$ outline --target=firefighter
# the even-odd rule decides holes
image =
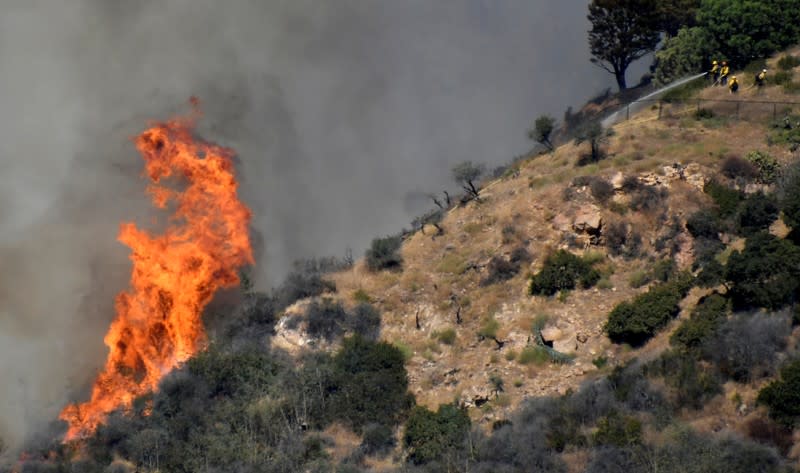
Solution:
[[[756,86],[758,91],[761,91],[765,83],[766,75],[767,71],[768,70],[764,69],[762,71],[758,73],[755,77],[754,86]]]
[[[727,84],[728,78],[730,71],[729,66],[728,66],[726,61],[722,61],[722,66],[720,70],[719,82],[724,85]]]
[[[738,90],[739,86],[736,76],[731,76],[731,78],[728,84],[728,88],[729,88],[731,94],[736,94]]]
[[[709,72],[709,77],[713,84],[716,84],[719,78],[719,72],[720,70],[719,65],[717,60],[713,60],[712,62],[712,66]]]

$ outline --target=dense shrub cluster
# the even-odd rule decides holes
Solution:
[[[780,166],[777,159],[767,153],[759,151],[753,151],[747,154],[746,159],[755,166],[758,172],[757,177],[757,182],[764,184],[772,184],[777,181],[780,175]]]
[[[422,406],[418,406],[412,409],[407,420],[403,437],[403,442],[409,453],[409,460],[416,464],[424,464],[436,461],[448,464],[455,464],[454,457],[460,454],[465,447],[466,434],[471,424],[469,417],[465,411],[453,404],[444,404],[439,406],[437,411],[433,412]]]
[[[643,344],[678,314],[679,310],[678,304],[686,294],[693,283],[691,275],[681,274],[671,281],[653,287],[647,292],[639,295],[631,301],[622,302],[611,311],[605,329],[610,339],[616,343],[626,343],[636,346]]]
[[[586,288],[592,287],[600,278],[600,273],[582,258],[564,250],[559,250],[553,254],[547,257],[540,272],[533,276],[530,287],[530,294],[535,295],[552,295],[564,290],[571,290],[577,287]]]
[[[800,360],[794,360],[781,369],[780,375],[780,379],[773,382],[764,387],[759,393],[757,401],[769,408],[770,417],[787,426],[795,426],[800,415]]]
[[[691,314],[690,318],[681,323],[681,324],[672,335],[670,339],[671,345],[687,349],[699,349],[705,342],[710,337],[715,333],[717,329],[724,321],[727,315],[729,304],[728,300],[719,294],[714,293],[701,299]]]
[[[744,251],[733,251],[725,268],[724,278],[730,285],[730,296],[737,310],[756,308],[779,309],[796,300],[798,288],[800,288],[800,249],[788,240],[780,239],[768,233],[760,232],[746,239]]]
[[[400,236],[388,236],[390,237],[378,238],[373,240],[370,247],[365,254],[365,258],[368,269],[375,271],[386,269],[396,269],[401,267],[402,263],[402,258],[400,254],[400,249],[402,244],[402,240]]]
[[[786,348],[786,339],[790,331],[790,322],[788,316],[740,313],[725,322],[717,329],[716,334],[705,342],[703,348],[704,358],[712,361],[725,376],[738,382],[747,382],[774,374],[774,365],[777,360],[777,354]]]
[[[346,331],[356,334],[369,339],[377,339],[379,335],[381,319],[380,315],[376,309],[368,303],[360,303],[351,311],[347,311],[340,302],[335,302],[329,299],[324,299],[320,301],[313,301],[307,308],[303,317],[306,322],[306,330],[309,335],[330,341],[334,338],[340,336]]]
[[[613,221],[603,226],[602,233],[605,245],[610,253],[615,256],[623,256],[627,258],[634,258],[640,255],[642,243],[642,238],[640,233],[634,229],[629,230],[627,222],[622,221]]]

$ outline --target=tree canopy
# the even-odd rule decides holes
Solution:
[[[624,91],[627,87],[626,72],[631,64],[656,48],[659,41],[659,15],[656,0],[593,0],[589,6],[588,18],[592,25],[588,38],[592,57],[592,62],[615,76],[619,89]]]

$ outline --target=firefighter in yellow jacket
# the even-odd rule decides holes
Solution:
[[[739,84],[737,80],[736,76],[731,76],[731,78],[728,84],[728,88],[729,88],[731,94],[735,94],[738,92]]]
[[[729,73],[730,75],[730,70],[728,65],[726,61],[722,61],[722,66],[720,70],[719,83],[723,84],[723,85],[727,84]]]
[[[716,84],[719,78],[720,68],[717,60],[713,60],[712,62],[712,66],[709,72],[709,77],[713,84]]]
[[[761,92],[765,84],[766,75],[767,71],[768,70],[764,69],[762,71],[758,73],[755,77],[754,84],[755,87],[757,87],[757,92]]]

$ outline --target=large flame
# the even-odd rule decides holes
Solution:
[[[129,290],[119,294],[116,300],[116,316],[104,340],[109,352],[105,367],[94,383],[91,400],[83,404],[66,406],[59,417],[70,424],[64,440],[69,441],[92,433],[112,410],[130,405],[134,398],[154,389],[165,374],[202,348],[206,339],[201,314],[217,289],[238,284],[238,268],[253,261],[248,231],[250,211],[238,198],[232,160],[232,150],[194,139],[192,132],[198,113],[154,125],[136,138],[135,143],[146,164],[145,172],[152,182],[148,188],[154,204],[160,209],[173,208],[173,213],[163,234],[152,235],[130,223],[121,224],[119,240],[131,248],[132,272]],[[181,191],[163,185],[166,179]]]

